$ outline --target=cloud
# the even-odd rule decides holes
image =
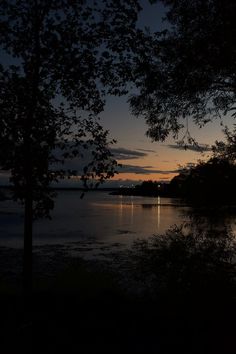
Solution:
[[[159,174],[168,175],[172,173],[178,173],[180,170],[167,170],[157,169],[154,167],[149,165],[149,166],[145,165],[145,166],[140,165],[122,164],[122,167],[118,167],[117,169],[120,174],[129,173],[138,174],[142,175]],[[53,168],[62,168],[77,171],[77,175],[83,175],[83,167],[87,165],[91,160],[92,156],[90,150],[83,150],[83,157],[76,157],[72,159],[66,159],[63,166],[53,166]],[[125,160],[123,161],[135,159],[137,160],[144,157],[148,155],[147,151],[153,151],[151,150],[140,151],[120,147],[116,148],[111,148],[111,152],[116,160]],[[143,148],[138,150],[144,150]]]
[[[143,149],[136,149],[139,151],[150,153],[156,153],[156,151],[155,150]]]
[[[180,171],[178,170],[163,170],[155,169],[151,166],[143,166],[125,165],[121,165],[123,166],[119,169],[119,173],[125,173],[144,174],[151,174],[155,173],[160,174],[164,174],[177,173]]]
[[[146,153],[134,150],[127,149],[123,148],[112,148],[110,149],[112,153],[113,154],[115,159],[119,160],[123,160],[136,159],[147,156],[147,154]],[[139,148],[138,150],[140,150]]]
[[[87,150],[86,150],[84,151],[83,152],[83,157],[76,157],[72,159],[66,159],[64,165],[62,166],[66,169],[75,170],[77,170],[78,175],[83,173],[83,167],[87,165],[93,158],[91,154],[91,151]],[[127,160],[138,159],[146,156],[148,154],[141,152],[137,151],[123,148],[111,148],[110,150],[113,155],[114,159],[119,160]]]
[[[206,144],[190,145],[169,144],[168,147],[173,149],[182,150],[188,150],[198,152],[204,152],[211,151],[211,147],[210,146]]]
[[[52,165],[52,169],[55,169],[62,168],[66,170],[68,169],[72,170],[76,170],[78,175],[81,175],[83,172],[83,167],[88,165],[93,159],[92,152],[92,147],[88,148],[90,149],[82,149],[81,153],[82,153],[83,156],[65,159],[63,165]],[[137,149],[134,150],[121,147],[112,147],[111,146],[110,151],[113,155],[114,159],[118,161],[121,160],[134,160],[132,159],[138,160],[138,159],[146,157],[151,150]],[[60,159],[61,155],[61,151],[57,148],[54,152],[56,156],[56,157]]]

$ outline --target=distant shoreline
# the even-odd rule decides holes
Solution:
[[[91,192],[89,191],[114,191],[119,188],[110,187],[106,188],[100,188],[88,189],[80,187],[49,187],[50,190],[56,190],[74,191],[76,190],[85,192],[87,191]],[[13,187],[9,185],[0,185],[0,190],[3,189],[9,190],[13,190]]]

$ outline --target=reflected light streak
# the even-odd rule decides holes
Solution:
[[[133,224],[134,213],[134,209],[133,196],[131,196],[131,215],[130,213],[131,217],[131,224]]]
[[[157,227],[159,231],[160,225],[160,215],[161,203],[161,199],[158,195],[157,206]]]
[[[119,197],[119,216],[121,220],[123,216],[123,197],[121,194]]]

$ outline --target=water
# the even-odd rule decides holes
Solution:
[[[114,243],[118,243],[129,245],[135,240],[146,238],[155,234],[163,234],[167,229],[173,225],[179,225],[189,220],[188,213],[191,208],[183,204],[180,200],[169,198],[158,198],[123,196],[116,196],[110,195],[106,192],[93,192],[87,193],[83,199],[80,199],[81,191],[59,191],[55,204],[55,208],[52,213],[52,220],[39,220],[34,223],[34,245],[61,244],[71,242],[84,241]],[[0,246],[22,247],[23,233],[23,210],[19,205],[11,201],[0,202]]]

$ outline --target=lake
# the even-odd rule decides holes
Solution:
[[[55,204],[55,208],[52,213],[52,220],[39,220],[34,223],[34,245],[59,244],[88,241],[92,242],[113,243],[117,243],[129,246],[134,240],[147,238],[155,234],[162,234],[173,225],[179,225],[190,220],[188,214],[192,209],[188,206],[183,204],[180,200],[171,198],[159,198],[128,196],[115,196],[103,191],[88,192],[82,200],[80,197],[81,191],[59,191]],[[0,202],[0,246],[17,247],[22,247],[23,243],[23,209],[18,204],[11,201]],[[234,218],[230,217],[228,222],[231,224],[234,231],[236,230],[235,225]]]

